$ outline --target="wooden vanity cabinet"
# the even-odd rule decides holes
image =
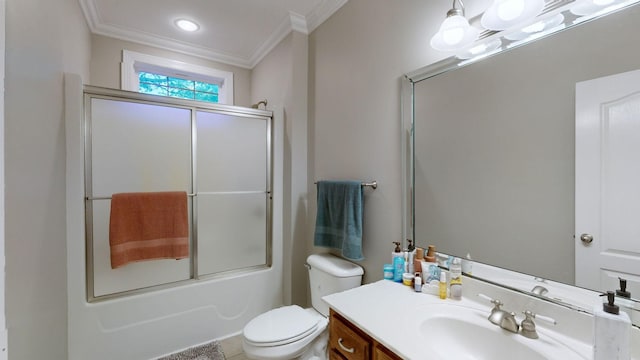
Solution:
[[[329,360],[403,360],[381,344],[376,341],[357,327],[332,310],[330,308],[329,341]]]

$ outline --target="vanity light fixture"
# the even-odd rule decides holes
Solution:
[[[454,51],[463,48],[472,43],[478,38],[479,30],[471,26],[465,17],[463,0],[453,0],[452,8],[447,13],[446,18],[441,25],[438,32],[431,38],[431,46],[435,49],[441,51]],[[456,1],[460,4],[460,8],[456,7]]]
[[[520,24],[534,18],[541,13],[545,5],[544,0],[494,0],[492,4],[483,14],[481,18],[481,23],[484,28],[497,31],[507,29],[515,25]],[[606,0],[597,0],[601,2]]]
[[[621,1],[613,0],[577,0],[574,6],[569,10],[575,15],[581,16],[590,15],[596,13],[604,9],[609,6],[611,6],[615,3]]]
[[[465,60],[480,57],[485,57],[494,53],[502,46],[502,42],[499,38],[489,42],[484,42],[473,46],[455,55],[459,59]]]
[[[565,18],[563,14],[559,13],[553,17],[537,21],[530,25],[524,27],[516,31],[506,34],[504,37],[509,40],[516,41],[525,39],[535,34],[538,34],[554,28],[563,24]]]
[[[177,26],[181,29],[188,32],[194,32],[198,30],[199,29],[199,25],[193,21],[186,19],[179,19],[175,21],[176,26]]]

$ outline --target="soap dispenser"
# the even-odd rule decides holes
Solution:
[[[393,263],[396,257],[403,257],[402,248],[401,250],[400,244],[402,243],[398,242],[393,242],[391,243],[395,244],[395,248],[393,252],[392,253],[392,263]]]
[[[396,282],[402,282],[402,279],[404,271],[404,255],[401,250],[400,246],[400,242],[392,242],[397,246],[392,254],[393,276],[393,280]]]
[[[620,289],[616,290],[616,296],[617,296],[629,299],[631,298],[631,296],[630,292],[626,290],[627,282],[627,280],[622,278],[617,278],[619,279]]]
[[[627,285],[627,280],[619,277],[620,287],[615,293],[618,303],[620,307],[620,310],[626,312],[630,319],[632,318],[635,306],[634,302],[631,298],[631,293],[626,289]]]
[[[630,347],[631,323],[628,315],[624,312],[620,313],[619,306],[615,304],[615,292],[609,291],[601,296],[607,296],[607,302],[603,303],[602,307],[598,306],[594,309],[594,360],[630,360]]]

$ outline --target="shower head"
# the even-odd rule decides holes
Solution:
[[[258,109],[261,104],[265,106],[264,107],[266,110],[267,103],[267,99],[263,100],[258,102],[258,103],[251,105],[251,108]]]

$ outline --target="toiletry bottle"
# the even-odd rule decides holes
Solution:
[[[621,311],[624,311],[628,315],[630,319],[633,319],[634,314],[636,305],[634,304],[634,300],[631,300],[631,293],[627,289],[627,280],[619,277],[620,287],[615,293]]]
[[[419,247],[416,247],[415,251],[414,260],[414,271],[418,273],[422,273],[422,266],[421,266],[424,256],[424,249]]]
[[[392,256],[391,261],[393,265],[394,262],[396,257],[402,257],[403,255],[400,245],[402,243],[398,242],[391,242],[396,245],[394,251],[392,252]]]
[[[412,243],[412,240],[408,239],[407,241],[409,242],[408,253],[407,266],[407,270],[408,272],[413,274],[415,271],[414,262],[416,250]]]
[[[393,281],[394,277],[394,269],[393,264],[384,264],[383,267],[383,275],[384,279]]]
[[[631,323],[628,315],[624,312],[620,313],[618,305],[615,305],[615,293],[609,290],[606,294],[602,294],[607,296],[607,302],[599,306],[594,309],[594,339],[593,360],[630,360],[630,347]]]
[[[439,295],[440,299],[446,299],[447,297],[447,287],[446,274],[443,270],[440,275],[439,290]]]
[[[435,252],[435,248],[433,245],[429,245],[426,253],[424,253],[424,259],[421,263],[422,272],[423,276],[423,283],[427,284],[434,280],[438,282],[440,278],[439,268],[436,263]]]
[[[450,297],[456,300],[460,300],[462,296],[462,280],[461,259],[459,258],[453,258],[450,268]]]
[[[616,296],[617,296],[629,299],[631,298],[631,296],[630,292],[626,290],[627,284],[627,280],[619,277],[619,279],[620,289],[616,290]]]
[[[435,251],[435,246],[429,244],[427,252],[425,255],[425,259],[427,262],[434,263],[436,262]]]
[[[409,265],[408,267],[409,261],[409,253],[410,252],[406,251],[404,253],[404,273],[409,273]]]
[[[422,282],[421,275],[420,273],[416,273],[414,277],[414,290],[417,292],[421,292],[422,290]]]
[[[407,251],[412,252],[415,248],[415,246],[412,239],[407,239],[408,245]]]
[[[393,278],[395,282],[402,282],[403,275],[404,271],[404,260],[403,256],[395,256],[393,260],[394,272],[394,276]]]
[[[470,255],[469,252],[466,256],[466,259],[462,259],[462,272],[467,275],[472,275],[472,271],[473,263]]]

